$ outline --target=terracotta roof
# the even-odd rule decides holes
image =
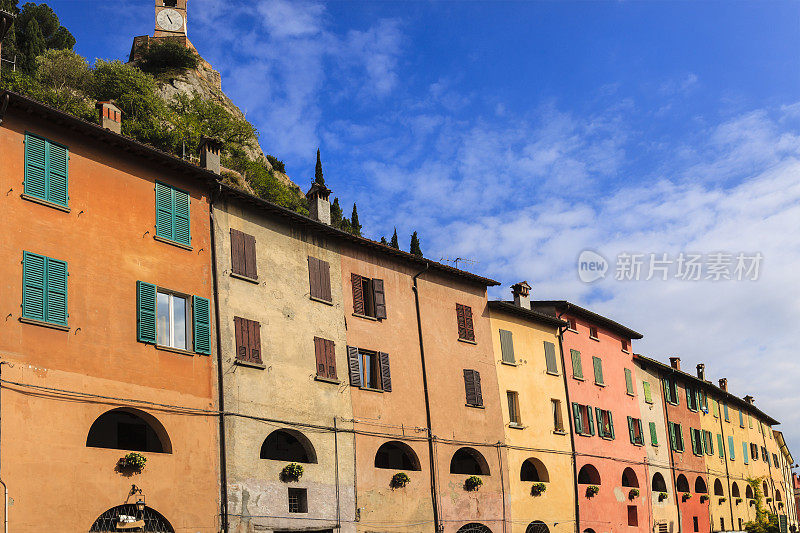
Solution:
[[[551,315],[530,309],[525,308],[517,305],[512,302],[495,300],[489,301],[489,308],[493,310],[505,312],[518,315],[530,320],[547,324],[556,327],[568,326],[567,322],[559,319]]]
[[[531,302],[531,308],[544,308],[553,307],[560,311],[580,316],[598,325],[632,339],[641,339],[643,335],[615,321],[572,303],[564,300],[538,300]]]
[[[98,140],[118,147],[128,152],[141,156],[205,182],[209,188],[250,203],[267,213],[281,217],[293,223],[325,235],[390,256],[402,261],[423,267],[427,264],[431,270],[450,276],[459,278],[483,286],[495,286],[501,284],[495,280],[464,271],[387,246],[363,237],[359,237],[320,222],[220,182],[220,176],[199,166],[124,135],[115,133],[96,124],[84,120],[11,91],[1,91],[0,96],[0,125],[4,117],[4,99],[8,98],[8,107],[44,118],[64,127],[78,131]]]

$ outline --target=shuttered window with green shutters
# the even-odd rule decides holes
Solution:
[[[137,280],[137,340],[140,342],[184,350],[192,350],[197,354],[211,355],[211,328],[210,301],[206,298],[198,296],[181,296],[160,289],[154,284]],[[184,329],[191,316],[191,328]],[[191,304],[191,312],[186,308]]]
[[[201,354],[210,355],[211,350],[210,303],[208,299],[194,295],[193,300],[194,351]]]
[[[68,207],[68,181],[69,153],[68,148],[30,133],[25,134],[25,159],[24,194],[63,207]]]
[[[190,199],[188,193],[157,181],[155,187],[156,215],[156,236],[165,239],[188,246],[191,244],[190,212]]]
[[[670,422],[669,427],[670,439],[673,451],[682,452],[684,451],[684,443],[682,435],[682,430],[680,424]]]
[[[512,332],[500,329],[499,332],[501,348],[502,360],[504,363],[515,364],[514,348],[513,343],[513,337]]]
[[[602,364],[602,360],[597,357],[592,357],[593,363],[594,375],[595,383],[599,385],[604,385],[603,377]]]
[[[651,445],[654,446],[658,446],[658,443],[657,430],[655,422],[649,422],[649,428],[651,440]]]
[[[577,379],[584,380],[582,369],[581,353],[576,350],[572,349],[570,350],[572,363],[573,373],[573,377]]]
[[[728,436],[728,444],[729,458],[731,461],[735,460],[735,446],[734,441],[732,436]]]
[[[544,345],[546,368],[547,373],[555,375],[559,375],[558,366],[555,351],[555,345],[550,342],[544,341],[543,345]]]
[[[718,452],[720,458],[724,458],[724,446],[723,437],[721,434],[717,434],[717,438]]]
[[[645,400],[646,403],[651,404],[653,403],[651,388],[651,384],[647,381],[643,381],[643,388]]]
[[[630,441],[633,444],[639,446],[644,446],[644,436],[643,436],[641,420],[630,416],[627,417]]]
[[[634,390],[632,378],[632,374],[631,370],[626,368],[624,371],[626,386],[626,393],[632,396],[634,395]]]
[[[663,381],[664,391],[664,395],[667,402],[674,405],[679,405],[679,400],[676,382],[672,379],[668,378],[664,378]]]
[[[61,326],[68,326],[68,270],[66,262],[25,251],[23,255],[23,285],[22,314],[23,318]]]
[[[742,454],[744,464],[749,464],[748,443],[744,442],[742,442],[743,456]]]

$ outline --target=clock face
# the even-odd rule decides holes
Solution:
[[[160,28],[167,31],[176,31],[182,28],[183,24],[183,20],[181,14],[177,11],[173,9],[164,9],[159,12],[157,16],[157,23]]]

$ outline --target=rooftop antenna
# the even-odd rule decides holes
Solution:
[[[446,257],[441,257],[440,260],[447,263],[452,263],[454,268],[458,268],[459,261],[465,263],[472,265],[476,264],[478,261],[473,259],[458,257],[454,259],[444,258]]]

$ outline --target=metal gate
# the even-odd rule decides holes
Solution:
[[[486,526],[482,524],[478,523],[470,523],[463,526],[459,529],[457,533],[492,533],[490,529]]]
[[[529,524],[526,529],[526,533],[549,533],[549,529],[547,525],[543,522],[539,521],[534,521]]]
[[[91,532],[113,532],[117,533],[124,531],[139,533],[174,533],[174,529],[162,515],[149,507],[145,507],[143,511],[138,511],[136,504],[125,504],[110,509],[100,515],[89,530]]]

